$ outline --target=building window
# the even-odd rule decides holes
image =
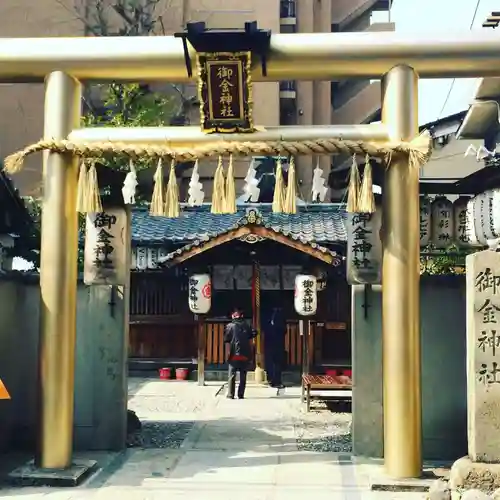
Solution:
[[[281,81],[279,85],[280,91],[285,92],[295,92],[296,90],[296,82],[287,80],[288,81]]]
[[[296,0],[280,0],[280,18],[295,18],[296,16]]]
[[[296,101],[293,99],[285,99],[281,98],[280,101],[280,125],[288,126],[297,124],[297,114]]]

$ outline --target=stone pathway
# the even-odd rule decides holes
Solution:
[[[352,462],[350,452],[350,415],[345,413],[331,413],[325,407],[307,414],[300,408],[299,389],[289,388],[278,396],[275,390],[249,385],[245,400],[228,400],[220,392],[220,384],[198,387],[195,383],[183,382],[131,379],[129,408],[135,411],[143,423],[142,432],[132,439],[131,448],[120,454],[87,454],[85,458],[97,459],[102,469],[82,486],[75,489],[37,488],[5,489],[0,494],[4,498],[27,500],[107,499],[132,500],[213,500],[288,500],[303,499],[309,496],[315,500],[422,499],[426,495],[421,493],[370,492],[370,472],[381,467],[377,464]]]

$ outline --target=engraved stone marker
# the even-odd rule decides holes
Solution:
[[[500,253],[487,250],[467,256],[466,263],[467,295],[467,380],[468,402],[468,436],[469,456],[473,462],[500,462]]]

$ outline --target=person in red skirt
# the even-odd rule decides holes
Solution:
[[[231,316],[232,321],[226,326],[224,340],[230,346],[228,364],[229,364],[228,377],[228,385],[227,398],[234,399],[235,395],[236,373],[239,372],[240,378],[238,389],[238,398],[243,399],[245,393],[248,365],[251,358],[253,341],[257,335],[254,329],[244,320],[242,311],[236,307]]]

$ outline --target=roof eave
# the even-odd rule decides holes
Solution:
[[[480,100],[489,99],[494,99],[500,96],[500,77],[493,77],[491,78],[482,78],[477,86],[475,94],[474,99]]]
[[[492,127],[497,128],[499,123],[499,105],[497,101],[493,100],[489,100],[487,101],[477,101],[471,105],[459,129],[458,129],[456,137],[459,139],[483,139],[491,132]]]

